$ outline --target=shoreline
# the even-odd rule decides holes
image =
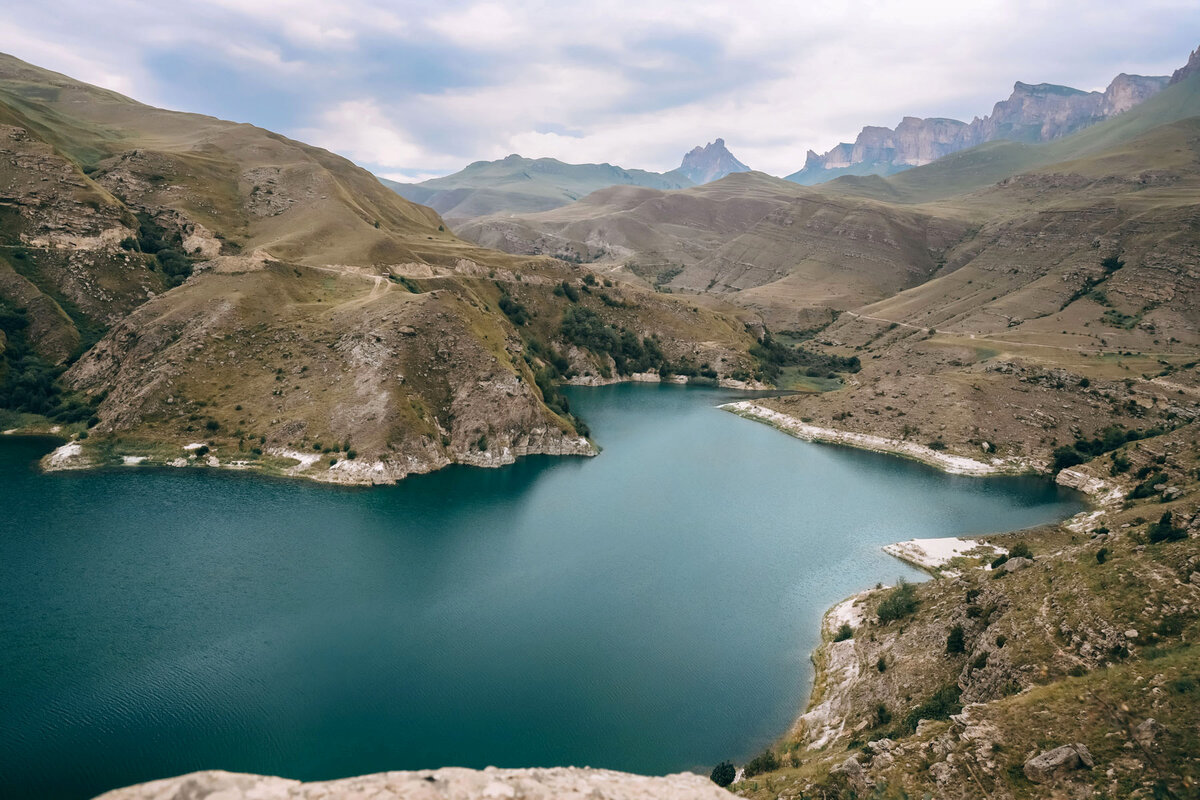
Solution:
[[[793,735],[802,730],[809,732],[806,750],[818,750],[843,733],[849,721],[837,712],[838,703],[860,675],[859,665],[851,658],[852,640],[835,641],[837,629],[845,622],[855,629],[863,620],[860,604],[882,588],[877,587],[861,590],[833,604],[822,614],[819,645],[809,654],[814,670],[809,695],[785,735]],[[1035,463],[1022,459],[993,459],[988,462],[947,453],[906,441],[815,426],[749,400],[726,403],[717,408],[766,425],[804,441],[839,445],[902,457],[931,466],[945,473],[975,477],[1045,474]],[[949,566],[956,558],[989,557],[1007,553],[1007,549],[976,538],[945,537],[908,540],[885,545],[880,549],[898,560],[929,575],[932,580],[958,577],[959,571]],[[1088,508],[1060,522],[1069,528],[1093,521],[1124,496],[1120,488],[1078,469],[1064,469],[1052,478],[1057,485],[1076,490],[1086,498]]]
[[[934,467],[949,474],[977,476],[1037,474],[1036,464],[1024,459],[993,459],[987,462],[964,456],[955,455],[908,441],[817,426],[747,400],[723,404],[719,408],[749,420],[760,422],[804,441],[841,445],[906,458]]]
[[[97,460],[80,439],[69,439],[37,460],[42,473],[119,468],[202,468],[255,473],[264,477],[305,480],[326,485],[364,487],[394,485],[410,476],[430,473],[453,465],[498,468],[513,464],[521,457],[540,455],[592,457],[599,454],[600,448],[585,437],[564,437],[556,447],[504,447],[462,459],[447,458],[433,462],[409,458],[402,461],[362,460],[346,458],[344,453],[312,453],[283,448],[270,448],[264,454],[270,461],[260,457],[220,459],[220,449],[203,442],[183,445],[177,454],[114,453],[113,458]],[[4,431],[7,436],[43,436],[64,439],[61,435],[38,432]],[[332,457],[337,461],[325,469],[313,469],[321,460]],[[205,455],[196,455],[203,446]],[[157,450],[176,446],[161,445]]]

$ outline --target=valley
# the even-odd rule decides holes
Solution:
[[[341,156],[251,125],[161,109],[0,54],[0,450],[21,508],[6,536],[13,674],[4,750],[24,796],[81,797],[129,783],[220,766],[311,781],[397,768],[431,772],[365,778],[350,791],[462,783],[471,797],[619,785],[614,796],[711,795],[685,775],[660,779],[520,768],[580,764],[657,774],[693,769],[747,798],[1190,798],[1198,792],[1200,576],[1200,49],[1169,78],[1121,74],[1101,93],[1023,82],[986,119],[906,118],[896,130],[871,128],[785,179],[750,170],[716,138],[666,173],[513,156],[414,184],[386,182]],[[318,792],[320,787],[209,772],[113,797]],[[154,743],[164,717],[179,729],[148,756],[93,734],[100,728]],[[330,704],[286,741],[299,696]],[[481,773],[432,771],[451,764],[513,768],[481,788]],[[645,666],[624,695],[600,667]],[[131,530],[127,510],[144,504],[159,516],[146,530]],[[457,749],[446,709],[466,723],[472,747]],[[410,679],[439,703],[397,698]],[[212,679],[258,686],[237,701]],[[173,612],[166,641],[147,608]],[[95,662],[54,649],[84,641]],[[71,765],[55,777],[44,765],[68,751]],[[295,661],[316,665],[313,684],[296,678]],[[515,684],[525,705],[496,706]],[[101,543],[77,541],[80,518]],[[208,629],[227,613],[244,627]],[[45,683],[45,663],[70,672]],[[114,573],[141,587],[131,598]]]

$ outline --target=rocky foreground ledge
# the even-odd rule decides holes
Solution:
[[[204,771],[114,790],[100,796],[97,800],[288,800],[491,800],[510,798],[528,800],[705,800],[728,800],[730,795],[707,778],[690,773],[653,777],[589,768],[488,769],[482,770],[455,768],[409,772],[388,772],[329,781],[308,783],[276,777],[214,771]]]

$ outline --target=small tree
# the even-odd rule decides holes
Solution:
[[[960,654],[965,652],[965,643],[964,630],[961,625],[956,624],[951,630],[947,639],[946,650],[947,654]]]
[[[835,642],[840,642],[853,638],[853,630],[848,623],[843,622],[838,631],[834,639]]]
[[[1009,555],[1010,558],[1033,558],[1033,554],[1029,546],[1024,542],[1019,542],[1010,548]]]
[[[916,597],[916,589],[914,585],[901,580],[896,588],[891,591],[880,604],[877,611],[880,621],[885,623],[900,619],[913,613],[919,602]]]
[[[710,779],[719,786],[726,787],[730,785],[736,776],[736,770],[733,764],[728,761],[724,761],[715,766],[710,775]]]

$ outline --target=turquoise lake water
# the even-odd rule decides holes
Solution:
[[[888,541],[1015,529],[1062,518],[1082,508],[1078,497],[1035,479],[954,477],[896,458],[803,442],[714,408],[739,393],[675,386],[622,385],[568,392],[604,452],[596,458],[530,458],[500,470],[455,467],[392,487],[348,489],[220,471],[129,468],[43,475],[33,463],[55,443],[33,439],[0,440],[0,796],[81,799],[118,786],[210,767],[320,780],[390,769],[574,764],[660,774],[751,756],[786,730],[808,694],[820,617],[831,604],[864,587],[920,575],[879,551]]]

